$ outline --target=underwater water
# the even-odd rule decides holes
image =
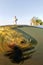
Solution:
[[[22,51],[18,47],[19,51],[17,50],[17,48],[15,48],[16,50],[15,52],[18,52],[15,54],[15,57],[14,57],[14,51],[13,52],[7,55],[7,57],[2,54],[0,54],[0,65],[20,65],[21,64],[21,65],[43,65],[43,29],[40,29],[40,28],[32,28],[32,27],[21,27],[21,28],[18,28],[18,30],[24,33],[25,32],[25,34],[24,34],[27,39],[28,35],[32,38],[37,41],[37,43],[34,48],[31,48],[27,50],[30,52],[28,54],[24,54],[28,56],[24,58],[22,55]],[[15,59],[17,54],[17,59]],[[20,52],[20,54],[18,54]],[[20,57],[18,58],[18,56]],[[16,61],[15,63],[14,61]],[[31,51],[31,50],[33,50]],[[18,61],[17,60],[18,59]],[[27,34],[27,35],[26,35]],[[27,37],[26,37],[27,36]],[[13,60],[12,59],[13,59]],[[15,59],[15,60],[14,60]],[[14,61],[13,61],[14,60]]]

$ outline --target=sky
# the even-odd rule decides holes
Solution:
[[[14,24],[14,16],[16,16],[18,20],[17,23],[18,24],[22,24],[29,25],[32,17],[36,16],[37,17],[38,17],[43,20],[43,0],[0,0],[0,25],[3,25]]]

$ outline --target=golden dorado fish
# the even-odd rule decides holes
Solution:
[[[3,54],[5,56],[9,56],[10,59],[16,61],[16,62],[20,62],[22,59],[26,59],[30,56],[32,56],[30,55],[36,51],[32,49],[34,49],[37,42],[32,36],[27,33],[29,31],[26,29],[28,31],[25,31],[25,28],[23,31],[24,26],[16,26],[12,25],[10,26],[0,26],[0,54]],[[27,29],[27,26],[26,27]],[[23,28],[22,29],[22,27],[23,27]],[[31,50],[31,51],[30,52],[30,50]]]
[[[11,51],[14,46],[15,48],[15,44],[16,45],[21,48],[24,49],[22,48],[27,48],[32,46],[29,41],[29,40],[24,37],[23,34],[14,29],[12,29],[8,27],[0,27],[0,53],[3,52],[7,51]]]
[[[6,26],[2,27],[4,26],[0,26],[0,52],[4,52],[11,51],[13,47],[17,46],[21,48],[22,49],[26,48],[24,49],[32,47],[31,40],[32,42],[31,38],[28,38],[27,40],[26,34],[22,33],[21,30],[18,29],[18,27],[14,27]],[[14,28],[14,29],[13,30],[13,28]],[[28,37],[29,37],[29,36],[28,35]],[[34,40],[33,39],[33,41],[34,41]]]

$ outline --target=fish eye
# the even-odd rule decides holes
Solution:
[[[21,42],[22,44],[26,43],[26,40],[22,40]]]

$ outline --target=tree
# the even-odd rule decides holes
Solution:
[[[43,23],[41,19],[38,19],[38,17],[33,17],[31,20],[31,25],[43,25]]]
[[[41,25],[43,25],[43,24],[42,20],[39,19],[35,21]]]
[[[43,22],[41,22],[40,25],[43,25]]]

